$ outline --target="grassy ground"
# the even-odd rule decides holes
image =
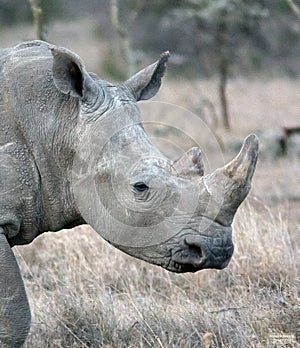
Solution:
[[[33,314],[33,323],[26,347],[195,347],[288,347],[287,342],[292,342],[290,348],[295,346],[295,335],[299,327],[299,279],[297,273],[299,262],[299,249],[292,244],[286,221],[274,216],[266,206],[255,207],[254,201],[250,200],[240,210],[234,223],[235,255],[228,268],[222,271],[203,271],[197,274],[175,275],[127,256],[108,245],[93,231],[86,227],[81,227],[74,230],[44,235],[29,246],[17,249],[16,253],[24,276]]]
[[[258,164],[250,197],[237,213],[234,223],[235,253],[230,265],[223,271],[203,271],[196,274],[176,275],[127,256],[113,248],[87,227],[56,233],[46,233],[27,246],[14,248],[25,282],[33,314],[31,330],[25,348],[55,347],[211,347],[297,347],[296,335],[300,335],[299,271],[300,253],[300,223],[299,216],[300,206],[299,157],[274,158],[272,154],[263,151]],[[285,125],[295,125],[299,119],[299,81],[280,78],[268,80],[261,77],[253,80],[237,79],[231,81],[228,89],[233,129],[229,134],[220,128],[213,132],[206,124],[211,122],[209,118],[204,123],[200,118],[204,95],[217,105],[216,87],[214,80],[194,82],[179,79],[166,81],[162,90],[154,103],[142,105],[144,121],[155,122],[147,125],[152,138],[167,153],[174,156],[197,143],[204,149],[208,171],[233,156],[232,144],[239,141],[247,134],[258,129],[275,129]],[[64,31],[66,39],[64,43],[61,27],[55,25],[50,30],[51,40],[70,47],[80,54],[91,71],[99,69],[101,56],[97,45],[89,45],[81,30]],[[33,37],[31,30],[22,32],[23,37],[10,36],[10,32],[1,33],[1,47]],[[219,139],[227,151],[221,153]],[[262,139],[263,150],[266,145]]]

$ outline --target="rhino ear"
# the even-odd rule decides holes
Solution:
[[[146,100],[152,98],[156,94],[159,89],[161,85],[161,80],[165,72],[166,68],[166,64],[170,56],[169,51],[163,53],[158,61],[140,71],[134,75],[126,81],[124,83],[133,95],[136,101],[142,100]]]
[[[72,52],[64,48],[52,46],[51,48],[51,52],[53,56],[53,62],[52,73],[55,85],[62,93],[66,94],[83,99],[89,99],[89,97],[95,93],[97,89],[97,85],[85,69],[83,64],[79,56]]]

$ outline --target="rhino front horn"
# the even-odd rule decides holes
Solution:
[[[255,134],[251,134],[244,140],[242,148],[237,156],[229,163],[224,167],[224,174],[230,178],[232,178],[237,181],[247,182],[247,183],[251,181],[255,168],[258,156],[259,146],[259,142],[257,137]]]
[[[247,195],[250,189],[252,177],[254,172],[258,156],[259,144],[257,136],[253,134],[251,134],[244,140],[242,148],[238,155],[233,160],[223,167],[216,170],[212,173],[203,177],[204,190],[207,192],[210,198],[206,211],[211,216],[220,223],[225,226],[230,226],[236,211]]]

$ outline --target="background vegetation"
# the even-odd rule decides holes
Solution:
[[[147,120],[149,113],[159,123],[176,124],[181,133],[160,125],[148,128],[149,135],[164,152],[175,158],[176,152],[170,144],[186,149],[194,145],[192,138],[203,148],[211,169],[221,164],[218,157],[220,144],[226,161],[235,154],[244,136],[254,131],[260,136],[261,152],[250,196],[238,212],[234,224],[235,253],[230,265],[223,271],[203,271],[196,274],[176,275],[134,259],[111,247],[87,227],[56,233],[46,233],[27,246],[13,248],[21,268],[33,312],[33,322],[26,348],[49,347],[253,347],[298,347],[300,339],[299,265],[300,261],[300,196],[299,165],[300,150],[299,137],[295,134],[288,138],[287,155],[281,155],[279,142],[285,128],[299,126],[299,90],[300,46],[299,1],[283,0],[238,0],[140,0],[109,1],[105,0],[41,0],[43,36],[51,42],[67,47],[80,54],[89,69],[108,79],[120,80],[154,60],[165,50],[170,50],[172,55],[162,90],[152,103],[141,104],[142,116]],[[0,0],[0,46],[4,47],[37,37],[29,2],[22,0]],[[199,129],[189,122],[188,112],[196,114],[203,126]]]

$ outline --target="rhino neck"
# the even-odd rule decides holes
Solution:
[[[63,129],[60,135],[57,135],[54,148],[49,150],[49,153],[45,156],[50,161],[47,163],[41,163],[40,167],[40,174],[42,169],[42,180],[43,204],[45,212],[46,220],[48,224],[47,228],[55,231],[64,228],[69,228],[74,227],[80,224],[85,223],[78,211],[73,192],[72,185],[72,169],[74,153],[74,145],[76,142],[76,136],[73,132],[76,128],[76,122],[70,122],[64,131]]]
[[[40,232],[49,231],[57,231],[66,228],[73,227],[84,222],[78,212],[75,203],[71,187],[71,174],[74,152],[74,145],[76,142],[76,129],[79,107],[77,101],[72,98],[65,98],[57,108],[59,111],[47,114],[47,119],[44,124],[40,125],[40,119],[36,119],[36,123],[33,127],[36,129],[42,128],[42,131],[33,133],[28,127],[24,127],[23,137],[32,154],[35,165],[37,169],[40,185],[40,191],[38,197],[39,203],[41,207]]]
[[[40,160],[35,161],[39,174],[41,191],[40,200],[42,208],[43,218],[41,222],[41,232],[48,231],[57,231],[66,228],[71,228],[83,223],[84,222],[77,210],[71,186],[71,176],[69,167],[64,168],[59,165],[46,165]],[[53,162],[54,157],[48,157],[49,162]]]

